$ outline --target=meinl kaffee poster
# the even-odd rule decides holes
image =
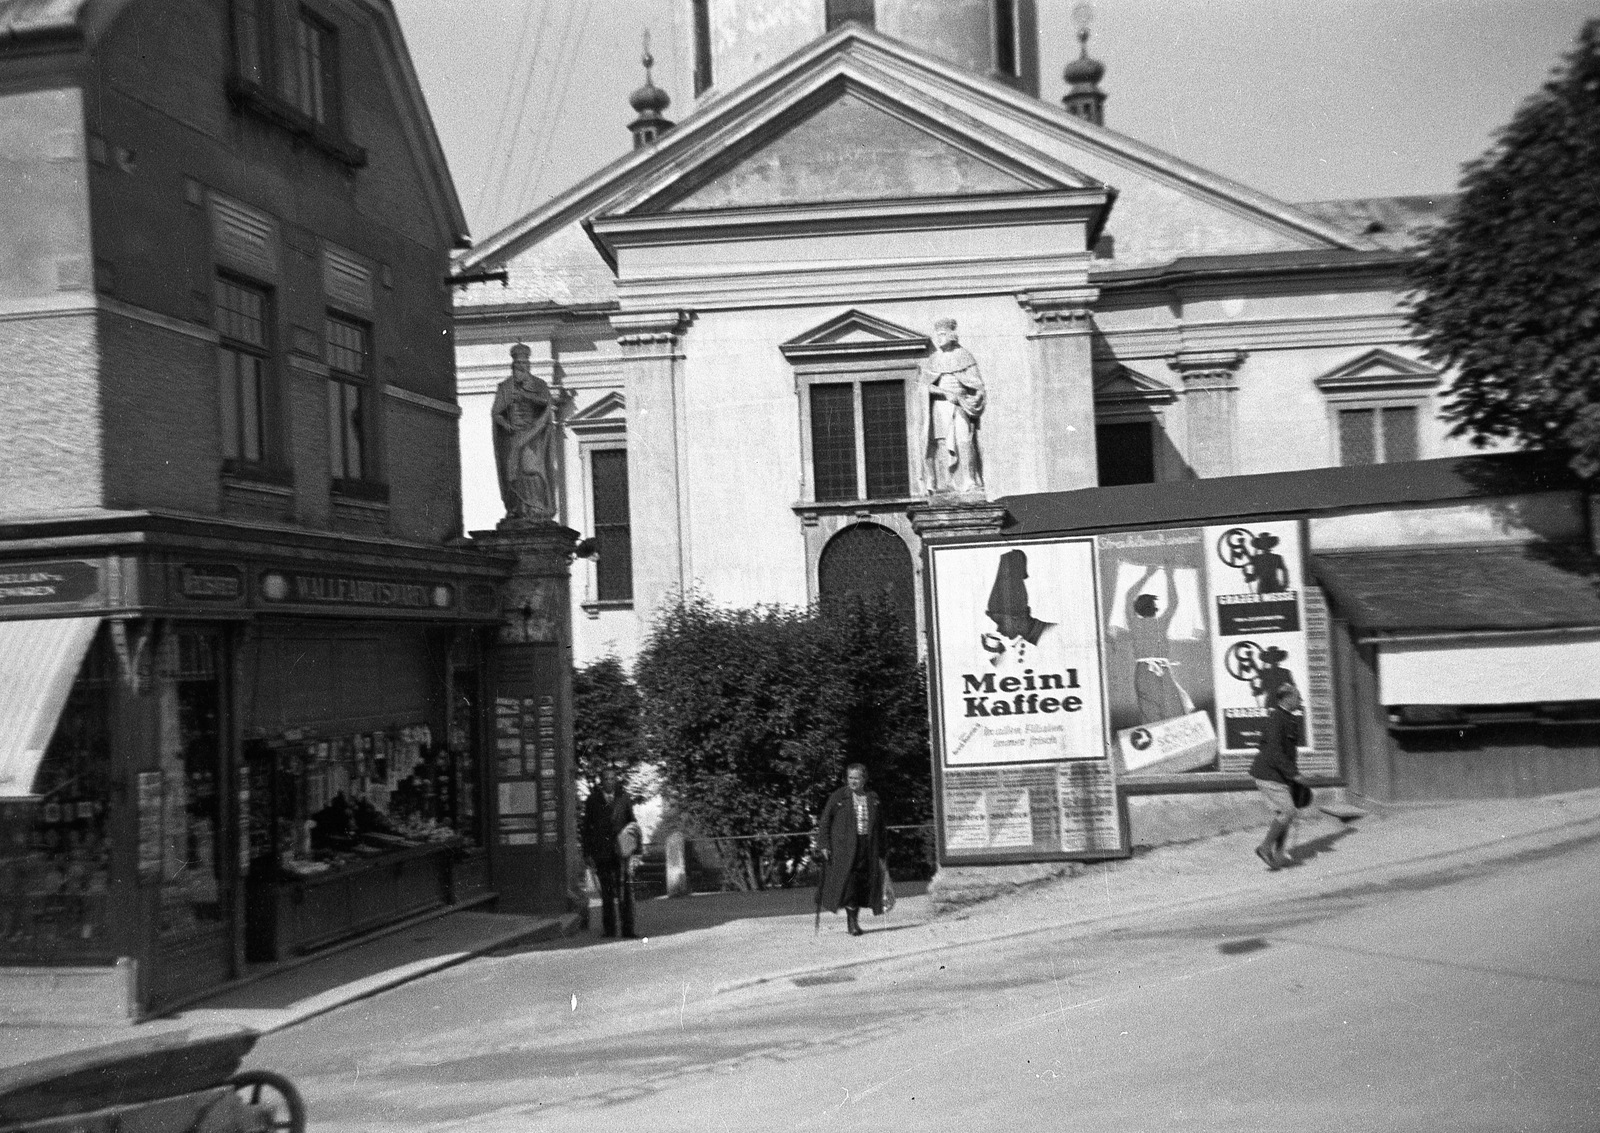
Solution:
[[[942,850],[948,858],[1117,853],[1123,842],[1112,771],[1107,756],[1093,542],[1086,538],[1016,545],[968,545],[932,548],[929,567],[934,596],[934,669],[937,694]]]

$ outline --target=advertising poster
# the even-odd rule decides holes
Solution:
[[[1106,688],[1114,758],[1122,776],[1151,776],[1216,769],[1219,750],[1207,582],[1205,534],[1199,527],[1098,536],[1097,541],[1102,583],[1101,612],[1105,629]]]
[[[1113,772],[1107,757],[1093,541],[1078,539],[1005,546],[990,544],[931,548],[928,573],[933,595],[933,659],[940,775],[939,806],[944,855],[947,859],[1030,860],[1046,857],[1114,855],[1125,850]]]
[[[1300,525],[1295,520],[1206,527],[1208,586],[1212,595],[1212,668],[1216,678],[1221,771],[1245,771],[1253,758],[1273,696],[1283,685],[1294,685],[1307,700],[1311,687]],[[1305,750],[1316,745],[1317,713],[1307,712]]]

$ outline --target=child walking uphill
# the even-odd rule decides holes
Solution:
[[[1256,855],[1273,871],[1294,863],[1286,850],[1287,839],[1298,812],[1296,794],[1309,795],[1309,790],[1298,780],[1297,751],[1304,734],[1302,718],[1300,714],[1301,698],[1297,688],[1291,684],[1279,686],[1262,734],[1259,751],[1249,770],[1273,817],[1264,840],[1255,850]]]

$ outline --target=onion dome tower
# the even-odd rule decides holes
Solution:
[[[651,144],[675,124],[663,114],[672,100],[667,92],[654,84],[651,75],[654,60],[649,48],[649,32],[645,31],[643,41],[643,52],[641,61],[645,69],[645,82],[629,96],[629,103],[638,115],[628,127],[633,136],[635,149]]]
[[[1080,43],[1080,56],[1066,65],[1062,75],[1068,86],[1068,91],[1062,100],[1068,112],[1096,125],[1104,125],[1103,107],[1107,96],[1098,87],[1106,69],[1103,63],[1087,55],[1087,44],[1090,33],[1088,25],[1091,12],[1087,4],[1080,4],[1074,11],[1074,17],[1078,25],[1077,37]]]

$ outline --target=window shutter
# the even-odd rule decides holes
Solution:
[[[373,271],[367,264],[353,253],[329,244],[324,251],[324,291],[329,305],[357,313],[370,314],[373,308]]]
[[[217,263],[266,282],[277,281],[279,261],[277,221],[270,215],[225,196],[214,193],[210,197],[213,252]]]

